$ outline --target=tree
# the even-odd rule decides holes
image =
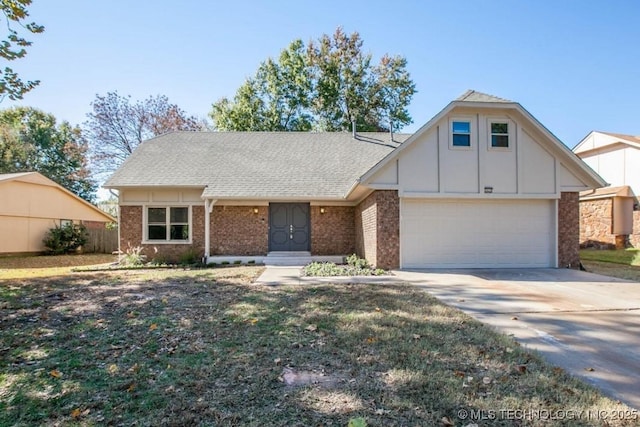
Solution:
[[[412,122],[407,108],[416,90],[407,70],[407,61],[404,57],[384,55],[378,65],[372,66],[372,56],[362,52],[363,41],[357,32],[347,36],[339,27],[332,36],[324,35],[316,42],[311,41],[306,48],[302,40],[296,40],[281,52],[277,62],[270,58],[261,63],[255,75],[247,80],[238,90],[232,100],[223,98],[213,104],[210,115],[216,129],[230,131],[281,131],[303,131],[312,129],[328,131],[350,130],[354,119],[360,131],[397,130]]]
[[[36,171],[41,173],[86,200],[93,201],[95,190],[95,183],[90,179],[90,175],[87,165],[87,144],[79,127],[72,127],[67,121],[57,125],[55,116],[30,107],[15,107],[0,111],[0,173],[7,173]]]
[[[0,41],[0,56],[7,61],[12,61],[24,57],[27,53],[25,48],[31,46],[32,42],[28,41],[17,32],[11,25],[17,24],[25,30],[33,34],[43,33],[44,27],[33,22],[24,24],[24,21],[29,15],[27,8],[31,3],[31,0],[1,0],[0,6],[6,22],[6,27],[9,33],[5,40]],[[5,67],[4,70],[0,70],[0,101],[7,97],[12,100],[22,99],[24,94],[31,90],[40,83],[39,80],[29,81],[23,82],[18,75],[11,67]]]
[[[137,146],[145,140],[172,131],[190,131],[203,130],[207,126],[205,122],[187,114],[175,104],[171,104],[166,96],[162,95],[152,96],[142,101],[131,102],[131,96],[122,96],[115,92],[109,92],[106,96],[97,95],[92,104],[93,111],[87,115],[89,120],[84,123],[84,128],[88,139],[91,153],[91,160],[95,163],[94,170],[98,175],[105,175],[112,172],[134,151]]]
[[[270,59],[260,64],[255,76],[246,80],[237,91],[232,101],[227,98],[223,98],[214,104],[210,114],[218,130],[231,131],[306,131],[312,129],[313,119],[309,110],[310,104],[309,96],[312,90],[309,62],[302,41],[296,40],[286,49],[281,52],[278,63]]]

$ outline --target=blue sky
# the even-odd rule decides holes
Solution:
[[[192,115],[206,117],[212,103],[224,96],[231,97],[245,78],[253,74],[261,61],[277,54],[297,37],[306,42],[342,26],[346,32],[359,31],[364,41],[364,49],[377,59],[384,53],[404,55],[418,91],[409,109],[415,123],[402,131],[414,132],[449,102],[470,88],[519,102],[571,148],[592,129],[640,135],[640,48],[640,2],[633,0],[589,1],[568,0],[368,1],[277,1],[113,0],[107,1],[33,0],[30,17],[47,28],[43,34],[31,37],[34,43],[26,57],[11,65],[26,79],[40,79],[43,83],[17,104],[33,106],[54,114],[58,119],[81,125],[96,95],[116,90],[137,100],[161,93]],[[0,107],[14,105],[5,100]]]

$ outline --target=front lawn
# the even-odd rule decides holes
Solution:
[[[65,274],[69,274],[74,267],[83,266],[92,266],[117,262],[117,256],[108,254],[82,254],[80,255],[55,255],[5,256],[0,257],[0,279],[13,279],[24,278],[45,277]]]
[[[369,426],[472,425],[471,415],[512,415],[511,419],[479,421],[478,425],[554,425],[544,420],[513,419],[514,411],[575,411],[631,411],[519,347],[511,338],[500,335],[460,312],[446,306],[411,285],[349,285],[260,286],[251,284],[262,269],[257,266],[200,270],[164,270],[81,273],[44,279],[0,280],[0,425],[232,425],[265,426],[346,425],[351,420],[365,421]],[[638,425],[632,418],[606,423],[586,416],[574,425]]]
[[[587,271],[599,274],[640,282],[640,249],[605,250],[583,249],[580,253],[581,262]]]

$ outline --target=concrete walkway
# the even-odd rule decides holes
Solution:
[[[281,284],[358,283],[383,283],[387,284],[410,283],[428,292],[443,302],[459,309],[504,333],[511,335],[523,345],[539,352],[551,363],[558,366],[596,386],[612,397],[640,410],[640,284],[573,270],[558,269],[394,271],[394,276],[376,277],[300,277],[301,267],[268,267],[256,283],[274,286]]]

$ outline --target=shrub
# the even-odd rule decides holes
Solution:
[[[354,253],[346,258],[347,265],[348,265],[357,269],[365,269],[370,268],[368,261],[366,259],[360,258]]]
[[[200,258],[194,249],[190,248],[179,256],[179,264],[184,265],[190,265],[197,264],[200,262]]]
[[[49,230],[46,234],[43,242],[50,254],[63,254],[73,252],[83,245],[87,243],[88,236],[84,225],[70,224],[66,224],[59,227],[57,226]]]
[[[314,262],[304,267],[303,272],[304,276],[320,276],[324,277],[331,276],[375,276],[388,275],[388,272],[379,268],[375,269],[371,268],[366,260],[358,258],[355,254],[347,257],[347,265],[337,265],[333,263],[323,262]]]
[[[142,254],[143,249],[140,245],[135,247],[128,247],[125,253],[119,261],[120,265],[128,267],[137,266],[142,266],[146,259],[146,255]]]

